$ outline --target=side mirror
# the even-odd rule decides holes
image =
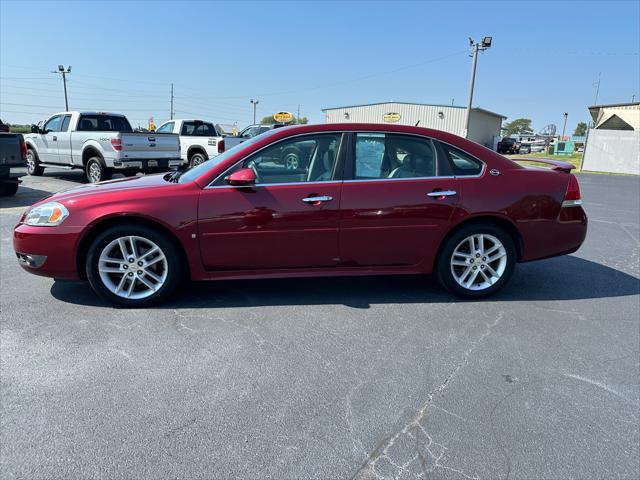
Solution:
[[[31,127],[31,133],[39,133],[39,128],[36,124],[32,124]]]
[[[226,178],[227,183],[233,186],[250,186],[255,184],[256,180],[256,175],[253,169],[249,168],[243,168],[233,173]]]

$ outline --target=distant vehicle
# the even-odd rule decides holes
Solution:
[[[524,143],[520,145],[519,151],[518,153],[522,154],[526,154],[531,153],[531,144],[524,144]]]
[[[12,196],[17,192],[20,181],[19,178],[23,175],[15,172],[11,173],[11,168],[24,167],[26,160],[26,145],[22,134],[10,133],[0,133],[0,196]]]
[[[287,126],[288,125],[276,124],[256,124],[248,126],[239,132],[237,136],[230,136],[226,137],[225,142],[226,148],[229,149],[249,139],[253,138],[258,135],[266,132],[276,128]]]
[[[588,226],[577,178],[570,173],[574,165],[550,160],[533,160],[554,166],[550,169],[530,169],[473,142],[445,132],[401,125],[348,123],[296,126],[266,132],[196,167],[163,175],[141,176],[63,191],[40,201],[23,214],[13,233],[13,246],[20,266],[30,273],[61,279],[88,280],[95,292],[113,304],[138,308],[169,298],[186,279],[206,280],[389,274],[433,274],[444,287],[458,296],[477,299],[496,293],[508,282],[516,264],[575,252],[584,241]],[[312,146],[308,168],[292,171],[269,161],[293,146],[303,151]],[[561,291],[574,280],[567,277],[554,287]]]
[[[94,183],[110,179],[114,171],[130,175],[139,172],[150,172],[165,171],[181,165],[179,139],[177,135],[159,135],[143,133],[134,133],[125,115],[99,112],[63,112],[55,114],[46,120],[42,125],[32,125],[32,133],[25,136],[27,151],[27,172],[31,175],[40,176],[46,167],[83,169],[89,182]]]
[[[498,153],[505,154],[512,154],[519,153],[520,143],[514,138],[509,137],[505,137],[498,143],[497,148]]]
[[[535,144],[531,144],[530,149],[531,152],[540,153],[540,152],[544,152],[546,147],[544,143],[533,143]]]
[[[10,127],[9,125],[5,123],[0,119],[0,132],[4,132],[6,133],[10,132]]]
[[[184,163],[193,166],[200,164],[207,160],[216,156],[225,151],[225,139],[212,123],[200,120],[188,119],[174,119],[164,123],[156,129],[156,133],[173,133],[179,135],[181,148],[181,158]]]

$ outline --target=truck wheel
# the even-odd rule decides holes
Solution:
[[[296,170],[303,167],[300,160],[300,152],[294,149],[284,151],[282,158],[284,165],[287,170]]]
[[[112,174],[105,166],[101,158],[97,157],[91,157],[87,163],[85,172],[87,179],[90,183],[97,183],[111,178]]]
[[[41,176],[45,169],[41,166],[36,153],[32,149],[28,149],[26,157],[27,167],[27,174],[34,176]]]
[[[205,162],[207,159],[202,153],[197,152],[192,155],[190,159],[190,166],[193,167],[201,164]]]
[[[6,183],[0,183],[0,196],[11,196],[15,195],[18,189],[18,182],[8,182]]]

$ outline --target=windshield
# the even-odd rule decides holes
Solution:
[[[238,152],[264,139],[264,135],[260,135],[235,146],[211,159],[204,162],[183,172],[179,178],[178,183],[187,183],[194,180],[210,171]]]

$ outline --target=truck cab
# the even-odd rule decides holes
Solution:
[[[211,158],[212,158],[225,151],[225,139],[213,123],[194,119],[173,119],[164,123],[158,127],[155,133],[162,134],[175,134],[179,135],[181,148],[180,155],[184,165],[193,166],[198,165]]]

